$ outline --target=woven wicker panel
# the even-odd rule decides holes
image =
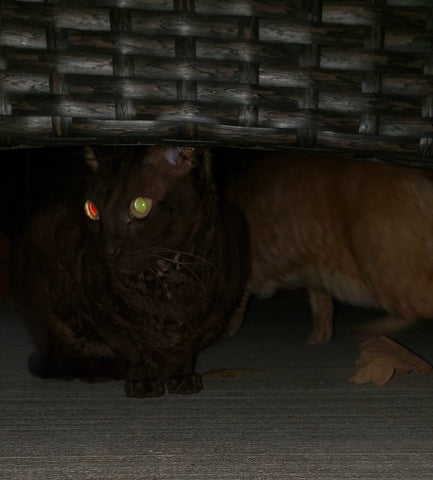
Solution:
[[[425,164],[433,163],[433,0],[86,0],[1,0],[0,64],[0,146],[102,143],[151,143],[166,142],[289,149],[295,147],[358,153],[362,156],[392,157]]]

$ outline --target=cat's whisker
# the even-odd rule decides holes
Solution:
[[[217,270],[218,270],[218,267],[207,259],[206,257],[188,252],[184,251],[171,249],[164,247],[154,247],[150,250],[152,251],[156,250],[157,251],[173,253],[177,255],[181,255],[195,259],[199,260],[202,262],[207,264]]]
[[[163,253],[167,252],[176,254],[176,256],[181,256],[190,257],[195,260],[198,260],[203,263],[213,268],[220,276],[223,282],[225,279],[220,269],[214,264],[206,258],[202,256],[188,252],[177,250],[171,249],[164,247],[152,247],[150,253],[154,252],[154,251]],[[184,265],[193,265],[198,263],[193,261],[189,262],[180,262],[176,260],[179,264]]]
[[[151,263],[146,267],[148,268],[148,272],[152,274],[158,284],[163,295],[167,295],[168,293],[167,287],[165,281],[164,283],[163,278],[160,274],[160,271],[157,266]]]
[[[154,257],[160,260],[168,262],[185,268],[195,279],[202,289],[206,296],[208,294],[207,290],[203,282],[200,277],[193,269],[188,266],[188,264],[183,263],[170,258],[156,255],[154,255]]]

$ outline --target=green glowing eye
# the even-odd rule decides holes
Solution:
[[[130,208],[130,212],[133,217],[140,219],[144,218],[148,216],[151,210],[153,202],[152,199],[140,196],[131,201]]]
[[[86,215],[91,219],[91,220],[96,221],[100,220],[100,217],[99,212],[97,208],[94,203],[88,200],[85,203],[84,207]]]

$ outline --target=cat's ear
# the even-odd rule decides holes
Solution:
[[[199,155],[195,148],[189,147],[170,147],[152,146],[148,148],[148,153],[145,158],[146,162],[158,164],[162,161],[165,160],[172,171],[178,173],[183,173],[198,165],[201,155]]]
[[[184,172],[189,170],[193,168],[199,168],[201,173],[202,177],[208,179],[212,177],[212,155],[210,149],[204,148],[185,147],[180,149],[176,160],[176,164],[180,170]]]
[[[175,147],[173,148],[164,148],[164,152],[163,155],[170,165],[175,166],[179,165],[179,157],[182,150],[182,148],[180,147]]]
[[[163,155],[170,165],[179,169],[186,170],[193,167],[197,166],[197,159],[199,155],[196,149],[192,147],[170,147],[168,148],[164,148],[164,151]]]
[[[93,172],[97,171],[99,167],[99,163],[97,159],[94,151],[92,147],[88,146],[86,146],[84,150],[84,155],[85,161],[86,163]]]
[[[172,170],[176,175],[185,173],[193,168],[202,167],[206,173],[210,175],[211,169],[211,154],[209,149],[190,147],[165,147],[153,146],[148,148],[148,153],[144,161],[156,164],[161,162],[164,159]]]
[[[212,159],[211,153],[209,149],[190,147],[186,147],[182,148],[178,147],[178,148],[171,149],[171,152],[168,152],[167,155],[173,165],[181,166],[182,165],[186,165],[192,167],[204,166],[206,170],[209,170],[211,165]]]
[[[178,161],[188,168],[200,167],[202,177],[208,179],[212,177],[212,154],[210,149],[206,148],[194,148],[182,148],[178,157]]]

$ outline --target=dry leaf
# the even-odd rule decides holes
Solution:
[[[405,375],[412,371],[420,371],[426,373],[432,373],[432,367],[429,363],[413,353],[403,346],[388,338],[383,336],[365,341],[360,344],[360,354],[356,362],[354,371],[348,380],[360,384],[371,382],[376,386],[382,386],[388,382],[396,372],[399,375]]]
[[[246,368],[229,368],[227,369],[221,369],[209,371],[204,373],[205,376],[214,377],[240,377],[249,374],[264,371],[260,369]]]

